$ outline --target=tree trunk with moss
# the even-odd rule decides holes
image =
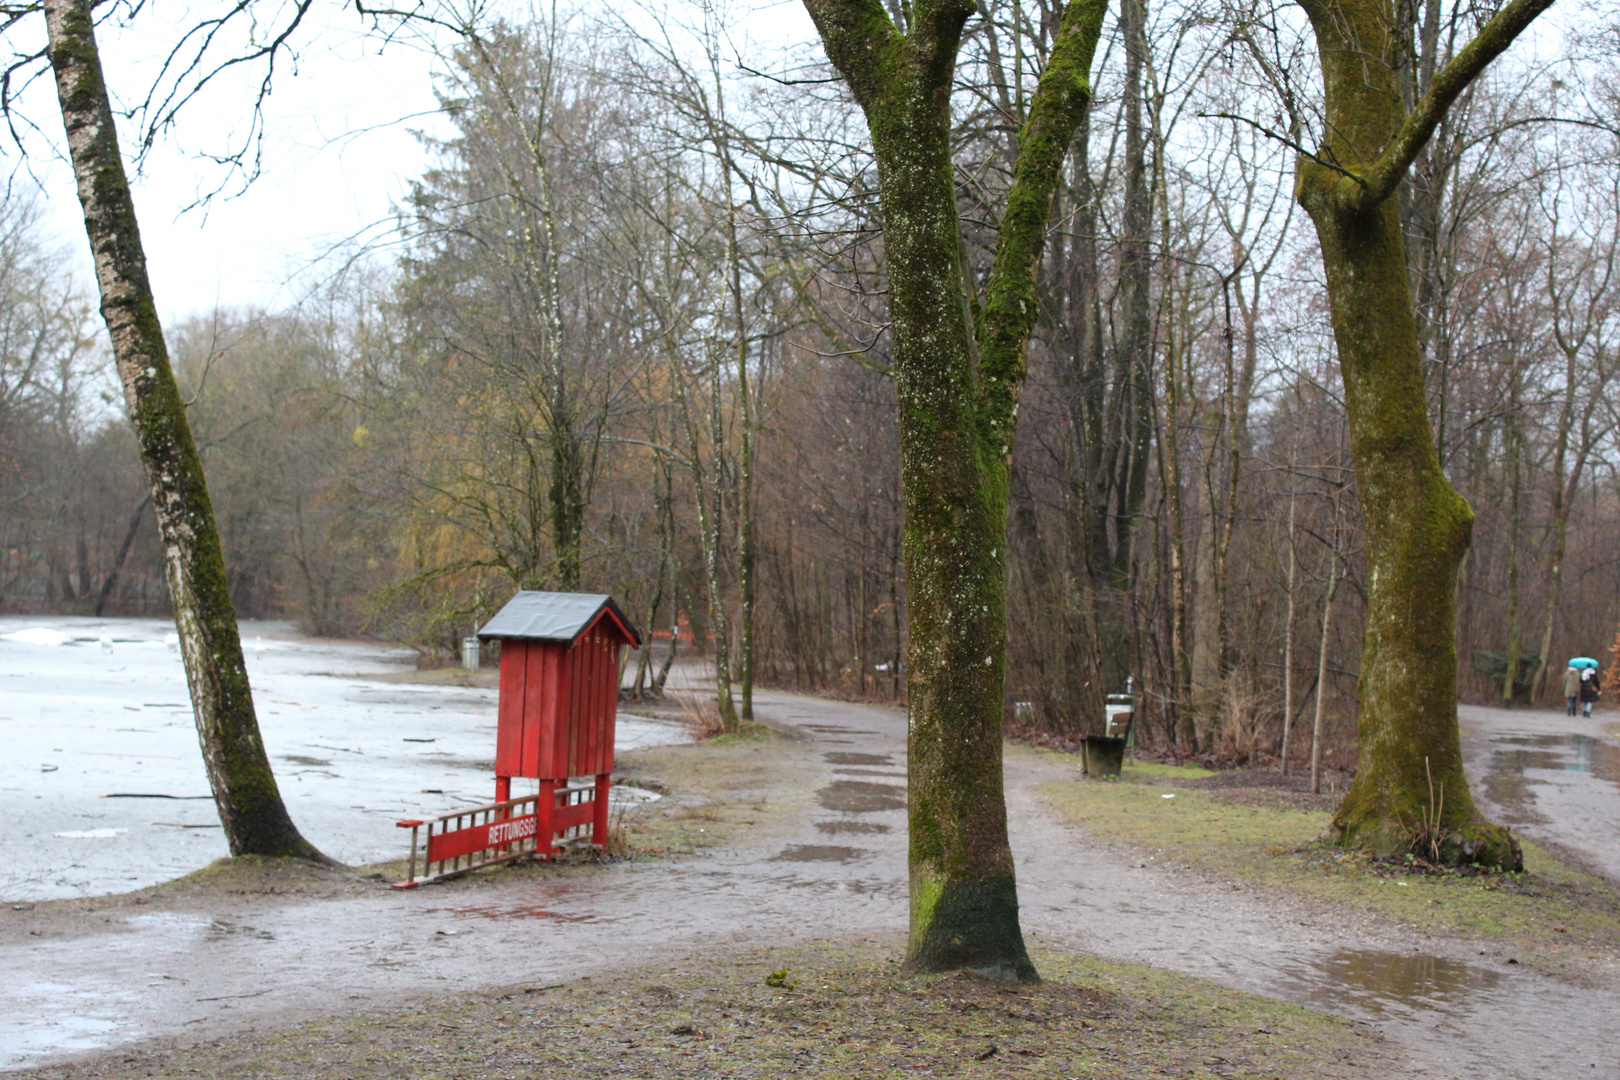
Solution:
[[[182,399],[174,378],[150,288],[134,210],[94,37],[91,13],[86,0],[47,0],[44,6],[49,36],[49,52],[102,301],[101,305],[160,526],[165,567],[205,765],[232,854],[325,858],[300,835],[285,809],[260,738],[214,516]]]
[[[1430,428],[1401,227],[1398,186],[1453,100],[1552,0],[1512,0],[1447,64],[1408,112],[1402,101],[1397,13],[1390,0],[1300,0],[1316,35],[1324,76],[1323,142],[1318,152],[1298,159],[1297,195],[1319,235],[1349,417],[1351,449],[1363,515],[1370,580],[1361,674],[1358,772],[1332,823],[1341,842],[1391,854],[1421,847],[1450,861],[1520,868],[1523,856],[1510,832],[1483,819],[1474,808],[1463,768],[1457,719],[1455,613],[1457,572],[1471,539],[1473,512],[1442,473]]]
[[[1036,980],[1022,937],[1006,819],[1002,769],[1008,483],[1017,407],[1025,376],[1026,344],[1037,313],[1035,282],[1056,182],[1076,126],[1089,102],[1089,68],[1106,8],[1106,0],[1070,0],[1023,128],[992,274],[983,295],[964,295],[960,235],[949,140],[951,89],[963,25],[976,9],[971,0],[918,0],[902,30],[878,0],[805,0],[829,56],[865,113],[878,166],[898,402],[910,632],[908,685],[910,928],[907,965],[913,970],[973,969],[1005,980]]]

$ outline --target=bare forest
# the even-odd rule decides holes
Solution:
[[[407,641],[435,664],[520,587],[609,592],[655,636],[631,665],[635,694],[658,694],[671,647],[715,660],[725,722],[748,717],[755,684],[884,701],[905,695],[907,585],[883,232],[869,138],[847,92],[816,47],[741,55],[712,9],[684,23],[571,16],[465,34],[441,57],[438,96],[455,134],[430,146],[436,166],[415,180],[388,242],[353,256],[294,310],[216,310],[170,326],[170,347],[214,500],[234,601],[241,616],[294,619],[310,634]],[[1327,765],[1353,766],[1368,573],[1345,403],[1316,234],[1296,200],[1296,154],[1324,140],[1316,52],[1300,13],[1126,0],[1103,27],[1089,106],[1064,161],[1037,280],[1039,304],[1010,475],[1005,715],[1009,724],[1062,737],[1100,730],[1105,694],[1135,692],[1139,741],[1167,751],[1304,763],[1317,729]],[[1476,514],[1458,583],[1458,693],[1467,700],[1526,703],[1557,698],[1564,659],[1581,652],[1608,662],[1620,611],[1620,448],[1615,441],[1620,335],[1620,36],[1596,26],[1552,29],[1495,64],[1454,102],[1398,192],[1434,444],[1445,474]],[[11,612],[166,614],[168,597],[152,505],[84,283],[67,278],[35,207],[15,184],[0,218],[0,607]],[[964,274],[988,280],[1021,130],[1062,9],[1044,0],[996,1],[969,23],[956,77],[953,140]],[[1400,84],[1414,98],[1478,26],[1474,8],[1433,3],[1412,9]]]

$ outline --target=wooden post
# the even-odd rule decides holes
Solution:
[[[535,856],[538,858],[550,860],[555,853],[552,820],[556,799],[557,781],[549,779],[540,779],[539,784],[539,791],[536,808],[537,820]]]
[[[611,774],[603,773],[596,776],[594,799],[592,844],[598,847],[606,849],[609,831],[609,793],[611,785]]]

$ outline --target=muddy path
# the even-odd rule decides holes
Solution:
[[[760,692],[755,707],[798,740],[772,750],[790,758],[792,783],[762,796],[786,807],[740,841],[681,861],[634,863],[394,892],[378,888],[317,900],[211,894],[198,901],[35,920],[8,912],[0,923],[0,1067],[13,1068],[146,1040],[193,1040],[489,986],[544,986],[738,943],[789,943],[849,935],[902,933],[906,924],[904,716],[896,711]],[[1015,750],[1008,757],[1008,800],[1025,928],[1039,942],[1167,968],[1366,1021],[1407,1048],[1407,1077],[1620,1075],[1610,1034],[1620,1026],[1620,994],[1620,972],[1595,968],[1581,989],[1462,941],[1428,937],[1382,922],[1156,865],[1142,854],[1109,849],[1044,811],[1036,788],[1074,773],[1065,761]]]

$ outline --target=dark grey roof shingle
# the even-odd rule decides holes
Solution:
[[[481,639],[519,639],[572,642],[607,608],[629,632],[635,644],[639,644],[640,634],[609,595],[528,591],[520,591],[488,622],[476,634]]]

